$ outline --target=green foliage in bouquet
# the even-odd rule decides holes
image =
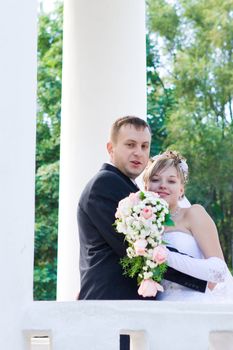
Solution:
[[[137,256],[133,258],[129,258],[127,255],[120,260],[120,263],[123,269],[123,275],[128,276],[131,278],[133,278],[139,274],[141,272],[144,265],[144,260],[146,259],[141,256]]]
[[[158,281],[156,282],[161,282],[166,271],[167,271],[167,267],[168,267],[166,263],[164,263],[159,265],[154,269],[152,270],[153,274],[153,278],[151,279]]]
[[[137,277],[138,286],[141,282],[143,278],[139,275],[143,273],[143,266],[145,266],[146,260],[146,258],[142,256],[138,256],[131,258],[130,259],[127,255],[120,260],[120,263],[123,269],[123,275],[133,278]],[[167,269],[167,265],[168,264],[164,263],[157,266],[157,267],[152,270],[153,274],[153,280],[156,280],[157,282],[161,282],[165,273]]]

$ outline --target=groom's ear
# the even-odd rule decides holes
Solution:
[[[110,156],[111,154],[112,156],[113,146],[113,145],[111,141],[110,140],[107,144],[107,150]]]

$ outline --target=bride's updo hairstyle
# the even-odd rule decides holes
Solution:
[[[168,169],[168,168],[173,166],[177,170],[177,174],[180,179],[182,184],[184,185],[187,183],[188,177],[188,166],[186,162],[186,160],[179,152],[170,150],[168,150],[163,153],[150,159],[143,176],[143,180],[146,188],[149,182],[154,175],[155,174]]]

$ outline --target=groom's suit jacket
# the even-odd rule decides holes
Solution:
[[[86,186],[81,196],[78,207],[78,223],[80,242],[80,261],[81,289],[79,295],[79,299],[106,299],[110,300],[119,299],[142,299],[137,292],[138,287],[135,279],[123,276],[121,265],[119,263],[120,258],[126,255],[126,250],[127,246],[124,240],[124,236],[116,232],[113,226],[115,219],[115,214],[118,202],[127,196],[132,192],[136,192],[139,190],[132,181],[115,167],[109,164],[104,164],[99,172],[89,182]],[[204,291],[206,286],[206,282],[191,277],[170,268],[168,268],[165,278],[193,289]]]

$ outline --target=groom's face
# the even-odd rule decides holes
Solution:
[[[110,141],[107,145],[108,150],[112,163],[123,173],[130,178],[134,179],[140,175],[146,166],[149,158],[150,144],[151,140],[151,136],[150,132],[148,128],[137,128],[130,124],[126,124],[121,127],[115,141]]]

